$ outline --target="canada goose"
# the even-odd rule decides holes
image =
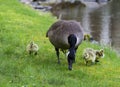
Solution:
[[[32,41],[27,45],[26,50],[29,54],[35,53],[33,54],[37,55],[37,52],[39,49],[38,45],[36,44]]]
[[[84,36],[83,35],[82,27],[81,26],[79,22],[71,20],[68,21],[64,20],[59,20],[53,24],[52,25],[49,29],[46,34],[46,38],[47,36],[54,47],[55,47],[56,53],[58,59],[58,63],[60,63],[59,54],[59,49],[63,50],[67,50],[67,48],[69,52],[67,57],[68,63],[68,69],[71,70],[72,70],[72,64],[75,60],[75,54],[78,47],[82,41]]]

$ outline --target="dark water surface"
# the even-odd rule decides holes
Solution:
[[[71,20],[75,20],[80,21],[82,25],[85,32],[91,34],[94,38],[97,41],[105,45],[107,44],[108,45],[112,46],[114,48],[120,53],[120,0],[113,0],[113,1],[103,5],[103,4],[90,3],[88,7],[80,6],[82,5],[70,6],[60,6],[53,8],[52,12],[55,16],[59,16],[59,14],[62,14],[62,18],[60,19]]]

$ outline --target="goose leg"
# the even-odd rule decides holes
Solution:
[[[57,57],[58,59],[58,64],[60,64],[59,52],[59,49],[57,48],[55,48]]]

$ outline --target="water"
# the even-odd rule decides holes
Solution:
[[[93,3],[89,2],[91,3],[85,3],[88,4],[88,7],[80,6],[82,5],[68,6],[64,6],[64,7],[59,5],[58,7],[56,6],[52,11],[53,15],[57,16],[57,17],[61,14],[62,14],[62,18],[60,19],[71,20],[76,20],[80,22],[81,22],[82,25],[85,32],[86,33],[91,34],[95,40],[105,45],[109,45],[116,49],[120,54],[120,12],[119,8],[120,10],[120,4],[119,6],[120,0],[118,0],[114,1],[116,0],[113,1],[106,4],[105,3],[103,4]]]

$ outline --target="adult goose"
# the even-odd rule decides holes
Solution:
[[[47,38],[48,36],[49,40],[55,48],[57,57],[58,59],[58,63],[60,63],[59,54],[59,49],[63,50],[67,50],[68,48],[68,53],[67,57],[68,63],[68,69],[71,70],[72,70],[72,65],[75,60],[75,57],[76,51],[78,47],[82,41],[84,36],[83,35],[82,27],[81,26],[79,22],[72,20],[67,21],[65,20],[58,20],[58,21],[51,25],[51,26],[47,32],[46,35]]]

